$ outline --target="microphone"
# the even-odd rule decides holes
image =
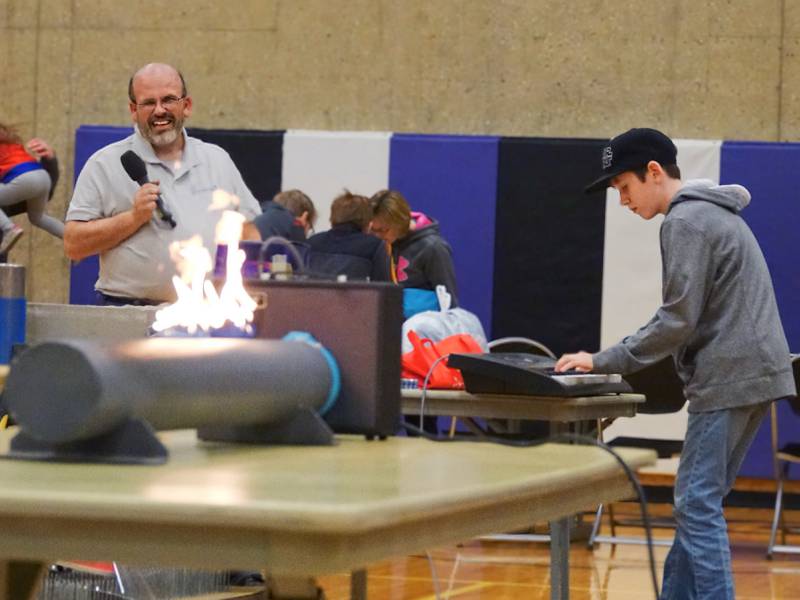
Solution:
[[[132,150],[127,150],[120,158],[123,168],[132,180],[136,181],[140,186],[149,182],[145,162]],[[164,205],[160,193],[156,199],[156,212],[161,220],[169,224],[171,228],[176,228],[176,223],[172,215]]]

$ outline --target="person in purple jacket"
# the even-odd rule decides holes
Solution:
[[[451,296],[453,307],[457,306],[457,287],[451,247],[441,236],[437,221],[420,212],[412,212],[407,201],[399,191],[383,190],[374,194],[370,200],[373,210],[373,217],[369,230],[390,245],[394,271],[397,283],[404,288],[414,288],[434,291],[437,285],[444,285]]]

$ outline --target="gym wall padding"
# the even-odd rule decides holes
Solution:
[[[800,228],[800,211],[798,205],[797,175],[800,170],[800,144],[782,143],[724,142],[721,163],[721,183],[737,183],[747,187],[752,196],[751,204],[740,213],[750,226],[758,240],[770,270],[781,316],[790,348],[793,352],[800,352],[800,270],[797,265],[797,239]]]
[[[603,304],[601,330],[601,348],[607,348],[633,332],[650,320],[661,303],[661,265],[659,231],[663,218],[660,214],[647,222],[621,205],[619,195],[613,188],[608,188],[606,196],[606,215],[603,278]],[[675,140],[678,151],[678,165],[684,180],[697,179],[708,179],[719,183],[721,141],[709,140]]]
[[[230,130],[188,128],[188,134],[206,142],[215,144],[226,150],[239,169],[246,184],[255,197],[262,203],[270,199],[281,190],[282,154],[284,131]]]
[[[647,222],[620,205],[619,193],[609,187],[606,196],[606,217],[603,280],[603,303],[601,329],[601,348],[607,348],[635,331],[650,320],[661,304],[661,262],[659,233],[663,217],[659,215]],[[688,415],[686,407],[677,412],[662,414],[639,414],[635,417],[617,419],[603,432],[606,440],[623,437],[669,440],[681,440],[685,437]],[[683,179],[707,179],[719,183],[721,140],[674,140],[678,150],[678,163]]]
[[[93,154],[102,148],[112,143],[123,139],[132,133],[132,127],[123,127],[84,125],[76,130],[74,173],[75,182],[84,165]],[[99,260],[97,255],[93,255],[82,260],[71,263],[70,272],[70,304],[87,304],[91,305],[97,302],[94,287],[99,271]]]
[[[266,132],[272,148],[264,151],[274,175],[280,163],[282,189],[297,187],[308,191],[322,211],[317,229],[327,229],[329,201],[345,187],[368,196],[379,188],[396,187],[409,197],[412,206],[440,220],[444,234],[453,247],[462,303],[480,316],[490,336],[523,335],[542,341],[558,353],[580,349],[593,350],[610,345],[645,322],[660,303],[659,217],[648,223],[620,208],[615,192],[585,195],[582,188],[595,177],[604,140],[469,137],[359,132],[326,132],[288,131],[283,138],[282,155],[276,149],[277,132]],[[791,350],[800,352],[800,271],[795,266],[794,238],[800,229],[800,212],[796,208],[794,176],[800,165],[800,144],[732,142],[677,140],[679,162],[685,179],[700,177],[746,185],[754,196],[751,204],[742,214],[760,242],[773,277],[779,307]],[[130,133],[129,127],[81,127],[76,134],[76,174],[95,150]],[[616,434],[673,439],[685,425],[685,414],[655,415],[650,427],[633,419],[633,431]],[[94,257],[72,266],[71,302],[93,303],[97,269]],[[768,427],[765,422],[742,469],[743,476],[772,477]],[[800,419],[786,406],[780,406],[782,435],[788,438],[800,430]],[[267,166],[239,163],[245,181],[251,181],[251,170]],[[219,132],[237,137],[248,132]]]
[[[796,177],[800,167],[800,144],[785,143],[723,142],[720,181],[724,183],[738,183],[747,187],[752,196],[751,204],[741,212],[756,236],[770,270],[783,324],[791,352],[800,352],[800,270],[797,266],[797,252],[795,240],[800,229],[800,214],[798,207]],[[765,420],[742,467],[741,475],[753,477],[773,477],[769,421]],[[792,436],[794,442],[800,441],[800,417],[794,414],[784,402],[779,407],[779,420],[782,436]]]
[[[330,204],[346,188],[353,193],[369,197],[375,192],[388,186],[389,174],[389,142],[391,134],[387,132],[341,132],[290,130],[285,133],[283,149],[282,189],[300,189],[310,197],[317,210],[316,232],[330,229]]]
[[[603,192],[585,195],[582,188],[597,175],[603,140],[573,139],[502,138],[499,149],[492,332],[494,337],[521,336],[533,338],[545,344],[557,353],[581,349],[594,352],[599,348],[605,209]]]
[[[494,260],[498,146],[498,137],[394,134],[391,141],[389,187],[401,192],[414,210],[422,212],[439,221],[441,233],[453,248],[460,306],[476,314],[483,324],[490,339],[492,335],[489,326],[491,322],[493,290],[491,285]]]
[[[188,134],[218,145],[227,151],[239,168],[246,183],[258,200],[270,199],[281,187],[283,131],[256,131],[203,129],[190,128]],[[87,160],[97,151],[109,144],[124,138],[132,133],[132,127],[82,126],[76,132],[74,175],[76,179]],[[96,304],[94,288],[99,270],[98,256],[92,256],[71,265],[70,290],[70,304]]]

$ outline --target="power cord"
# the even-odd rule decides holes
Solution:
[[[468,436],[457,434],[452,437],[441,437],[437,435],[433,435],[408,423],[403,423],[402,427],[426,439],[436,442],[488,442],[515,447],[533,447],[548,443],[570,442],[575,444],[596,446],[611,454],[624,471],[628,479],[636,491],[638,499],[647,542],[649,565],[654,596],[658,600],[659,596],[659,590],[653,545],[652,530],[645,493],[636,475],[617,452],[606,444],[591,437],[573,434],[560,434],[548,438],[532,440],[507,439],[482,433],[476,436]]]
[[[651,578],[655,599],[659,599],[659,590],[653,545],[652,531],[645,493],[638,479],[635,474],[616,451],[606,444],[592,437],[573,434],[561,434],[547,438],[534,440],[528,440],[508,439],[489,435],[478,430],[478,435],[468,436],[457,434],[443,438],[432,434],[424,430],[424,415],[426,398],[429,382],[433,372],[438,364],[449,357],[449,354],[438,357],[431,365],[424,379],[420,401],[420,407],[419,428],[409,423],[403,423],[402,427],[409,431],[416,433],[423,438],[438,442],[470,441],[474,442],[485,441],[515,447],[532,447],[546,443],[571,442],[576,444],[591,445],[601,448],[613,456],[622,468],[630,482],[636,491],[639,502],[646,537]]]
[[[298,251],[291,241],[281,236],[274,235],[267,238],[260,246],[257,263],[259,279],[263,273],[264,261],[266,257],[266,252],[269,247],[276,244],[282,246],[288,250],[295,260],[297,264],[296,271],[303,273],[305,269],[303,259]]]
[[[269,236],[265,241],[263,241],[259,249],[257,264],[258,279],[260,280],[275,275],[269,272],[264,272],[264,266],[267,255],[268,248],[273,245],[277,245],[285,248],[292,257],[298,266],[289,273],[277,273],[284,280],[312,280],[339,281],[338,276],[310,269],[304,262],[303,257],[298,250],[295,243],[281,236]],[[307,245],[301,243],[301,245],[307,248]]]
[[[448,358],[449,354],[438,357],[429,368],[423,381],[422,392],[420,400],[420,407],[419,428],[424,429],[424,416],[426,397],[430,379],[437,365],[442,361]]]

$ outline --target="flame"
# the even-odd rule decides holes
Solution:
[[[216,189],[212,194],[212,201],[208,208],[209,211],[222,210],[234,210],[238,208],[240,204],[240,199],[236,195],[227,193],[227,192],[221,189]]]
[[[211,281],[206,278],[213,268],[213,261],[199,234],[185,241],[173,242],[170,246],[170,253],[180,275],[172,278],[178,299],[175,303],[157,311],[153,329],[159,332],[175,327],[185,328],[189,334],[195,334],[199,328],[205,332],[223,327],[228,321],[238,328],[247,331],[253,319],[256,302],[245,292],[241,271],[245,258],[245,252],[238,248],[244,216],[232,211],[224,211],[216,229],[216,243],[227,245],[226,282],[218,294]]]

